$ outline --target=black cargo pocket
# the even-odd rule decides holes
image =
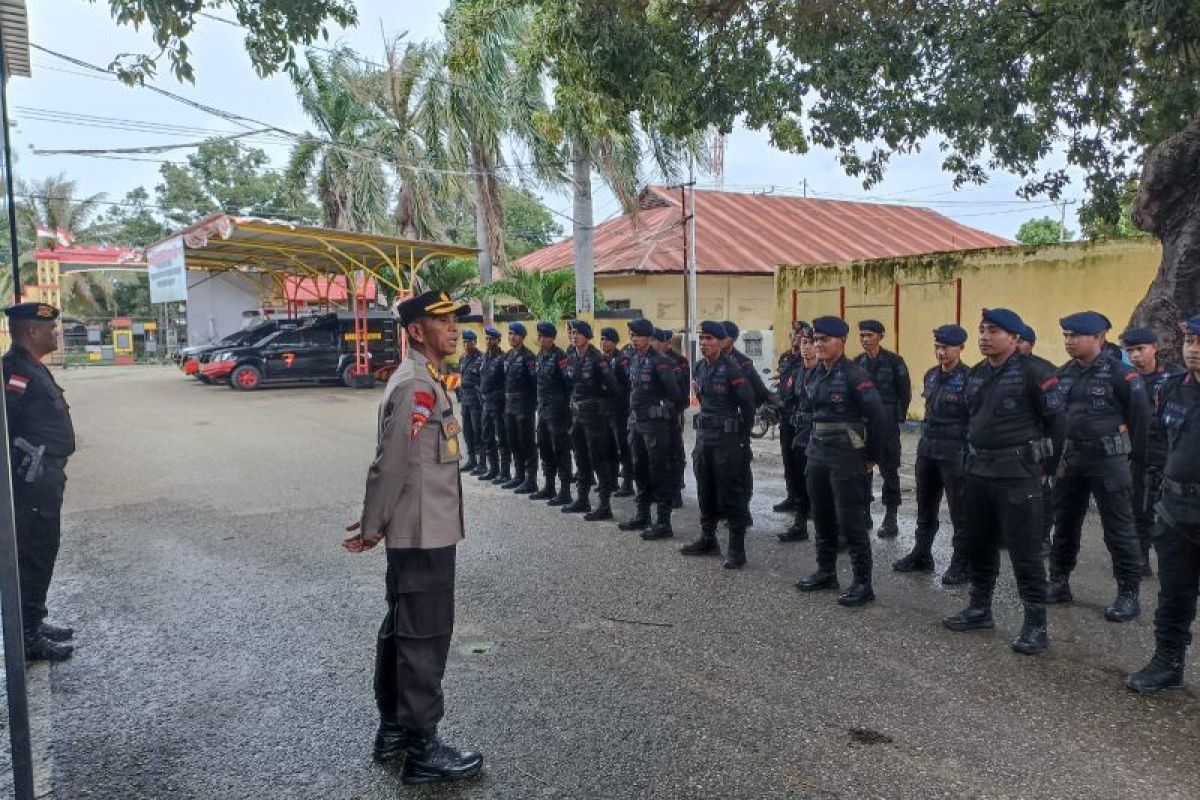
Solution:
[[[432,638],[452,634],[454,622],[454,588],[394,595],[390,598],[388,614],[381,631],[382,636],[394,635],[403,638]]]

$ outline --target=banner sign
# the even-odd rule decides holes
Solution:
[[[147,249],[146,254],[148,268],[151,302],[158,303],[187,301],[187,280],[184,251],[184,241],[178,236]]]

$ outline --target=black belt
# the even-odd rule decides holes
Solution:
[[[1173,494],[1181,496],[1200,496],[1200,483],[1187,483],[1175,481],[1169,478],[1162,478],[1162,485],[1165,490]]]
[[[659,419],[668,420],[672,415],[670,409],[664,406],[655,406],[643,409],[634,409],[633,413],[635,420],[640,421]]]
[[[693,427],[697,430],[718,430],[727,433],[739,433],[741,429],[741,420],[737,417],[700,413],[693,418]]]

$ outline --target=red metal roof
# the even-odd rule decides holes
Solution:
[[[696,190],[696,256],[698,273],[772,274],[778,265],[815,264],[1011,245],[1013,241],[965,226],[927,208],[773,195]],[[596,273],[679,273],[685,264],[680,191],[650,186],[643,193],[638,216],[626,215],[601,224],[595,230]],[[545,270],[573,265],[572,240],[567,239],[527,255],[517,262],[521,267]]]

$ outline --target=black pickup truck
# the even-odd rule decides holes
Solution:
[[[399,337],[395,317],[388,311],[372,311],[368,313],[366,334],[369,368],[367,376],[354,375],[356,334],[353,316],[348,313],[330,313],[315,317],[290,330],[281,330],[253,344],[215,351],[202,367],[202,373],[213,383],[224,382],[236,390],[248,391],[270,384],[339,383],[356,387],[370,386],[378,379],[385,379],[400,363]]]

